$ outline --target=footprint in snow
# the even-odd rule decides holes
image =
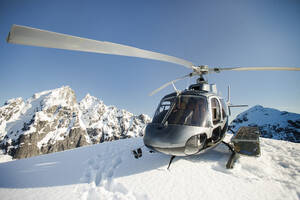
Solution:
[[[114,178],[115,173],[118,169],[122,163],[121,154],[113,154],[106,158],[101,155],[98,155],[94,158],[90,159],[87,163],[87,167],[81,179],[81,183],[86,183],[76,190],[80,197],[85,200],[94,199],[100,197],[103,199],[113,198],[114,199],[138,199],[142,196],[137,195],[130,191],[123,185],[115,181]],[[146,195],[141,199],[148,199]]]

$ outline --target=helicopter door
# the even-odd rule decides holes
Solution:
[[[212,98],[211,100],[211,104],[212,118],[213,126],[212,137],[211,137],[213,141],[217,141],[220,137],[221,133],[221,124],[220,126],[221,118],[221,109],[220,104],[217,98]]]

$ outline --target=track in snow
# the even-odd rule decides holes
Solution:
[[[89,183],[82,186],[76,188],[76,192],[82,200],[105,199],[141,199],[141,196],[138,196],[132,192],[127,190],[125,186],[120,183],[116,183],[114,180],[114,176],[116,169],[117,171],[122,162],[122,156],[124,156],[124,153],[116,153],[109,151],[105,153],[107,153],[106,160],[100,153],[95,157],[88,160],[87,163],[87,167],[83,175],[79,181],[83,183]],[[147,199],[145,195],[142,199]]]

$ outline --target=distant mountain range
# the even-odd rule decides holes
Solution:
[[[6,102],[0,109],[0,149],[2,149],[4,154],[10,155],[14,158],[25,158],[42,154],[61,151],[87,145],[125,138],[142,136],[142,129],[151,119],[146,115],[141,114],[137,116],[125,110],[119,109],[113,106],[107,106],[100,100],[88,94],[78,103],[74,92],[68,85],[60,88],[34,94],[32,97],[25,101],[21,98],[11,99]]]
[[[6,102],[0,109],[0,155],[9,155],[16,159],[23,158],[71,149],[78,147],[126,138],[137,137],[143,136],[143,129],[147,123],[151,122],[151,118],[144,114],[134,115],[128,111],[119,109],[114,106],[107,106],[99,99],[88,94],[79,102],[76,101],[76,97],[74,91],[68,86],[63,87],[34,94],[33,96],[25,101],[21,98],[11,99]],[[260,106],[255,106],[238,115],[236,119],[230,124],[232,130],[237,131],[240,126],[258,126],[262,134],[261,137],[271,138],[296,142],[300,142],[300,115],[295,113],[283,112],[273,109]]]
[[[237,131],[241,126],[258,126],[261,133],[261,137],[290,141],[300,143],[300,114],[292,113],[284,111],[280,111],[275,109],[270,108],[266,108],[259,105],[257,105],[241,113],[231,122],[230,126],[233,131]]]

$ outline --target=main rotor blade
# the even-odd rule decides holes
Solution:
[[[191,73],[182,77],[180,77],[176,79],[166,83],[160,87],[156,89],[149,94],[149,96],[151,96],[155,94],[166,87],[172,84],[173,83],[178,82],[176,81],[182,80],[188,77],[191,77],[195,75],[194,73]]]
[[[168,62],[173,63],[187,67],[193,69],[194,65],[190,62],[179,58],[159,53],[141,49],[129,46],[108,42],[100,41],[89,39],[58,33],[33,28],[24,26],[13,25],[9,34],[7,38],[7,42],[10,43],[35,46],[71,50],[90,52],[117,55],[143,58],[156,60]]]
[[[217,72],[230,70],[235,71],[272,71],[270,70],[275,71],[273,70],[280,71],[300,71],[300,68],[298,67],[234,67],[232,68],[211,68],[210,67],[209,72]]]

